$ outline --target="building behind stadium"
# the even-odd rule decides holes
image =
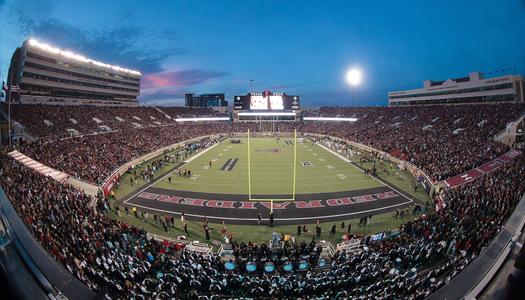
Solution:
[[[28,39],[19,47],[15,51],[12,57],[8,77],[8,83],[12,86],[19,86],[21,90],[17,93],[11,93],[10,98],[15,102],[26,104],[96,105],[123,106],[139,106],[138,98],[140,91],[141,72],[136,71],[96,61],[74,53],[56,48],[32,39]]]
[[[210,108],[217,112],[226,113],[228,110],[228,101],[225,100],[225,95],[226,94],[222,93],[200,94],[200,95],[192,93],[186,93],[185,96],[185,107],[197,107]]]
[[[428,104],[448,104],[471,103],[517,102],[525,102],[524,89],[525,84],[522,75],[508,75],[484,79],[483,73],[479,72],[470,72],[469,76],[460,78],[437,81],[425,80],[423,88],[408,90],[388,92],[389,106],[423,105]]]

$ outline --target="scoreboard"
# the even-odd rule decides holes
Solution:
[[[300,110],[299,100],[299,96],[289,96],[284,93],[280,93],[265,91],[261,93],[250,93],[244,96],[234,96],[234,110],[267,111],[275,111],[296,110]]]

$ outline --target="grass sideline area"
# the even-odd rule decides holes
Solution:
[[[407,170],[401,170],[393,163],[389,161],[383,161],[378,158],[368,156],[354,155],[351,160],[358,166],[362,168],[369,169],[375,164],[377,168],[377,177],[388,184],[401,190],[408,194],[420,203],[426,203],[431,200],[421,183],[418,183],[415,177]]]
[[[382,180],[411,196],[420,203],[424,204],[431,200],[420,184],[415,192],[414,187],[415,180],[407,170],[400,170],[393,164],[385,161],[382,168],[378,168],[379,174]],[[232,225],[226,224],[226,230],[230,232],[235,240],[251,241],[257,243],[268,242],[272,232],[295,234],[297,230],[297,225],[277,225],[273,228],[263,225]],[[352,233],[360,235],[368,235],[384,230],[394,229],[418,216],[412,214],[412,209],[402,218],[395,218],[395,212],[390,212],[374,215],[369,226],[358,227],[359,218],[344,220],[346,226],[350,222],[352,226]],[[174,238],[185,234],[180,219],[175,217],[176,228],[166,233],[160,224],[155,224],[151,213],[145,221],[138,219],[131,215],[127,216],[121,206],[121,216],[119,217],[112,211],[108,212],[108,216],[145,229],[152,234]],[[127,196],[150,184],[141,179],[135,181],[132,187],[130,183],[130,174],[125,173],[122,177],[119,186],[115,188],[114,193],[117,200]],[[341,222],[337,222],[337,234],[333,237],[329,237],[329,233],[334,222],[321,222],[322,232],[321,239],[329,241],[334,244],[342,241],[342,235],[347,231],[340,228]],[[205,236],[202,222],[194,221],[186,221],[190,235],[187,240],[198,240],[205,243]],[[208,161],[210,156],[217,155],[224,149],[230,149],[228,139],[222,144],[215,147],[218,149],[212,149],[200,157],[194,160],[196,166]],[[153,180],[163,177],[173,171],[180,163],[174,162],[164,164],[162,168],[156,173]],[[224,241],[221,235],[222,224],[212,224],[211,240]],[[310,241],[314,234],[315,225],[310,224],[306,226],[310,232],[300,237],[296,237],[298,241],[305,240]],[[149,166],[151,161],[161,158],[165,155],[171,155],[182,150],[175,149],[171,152],[160,155],[138,166],[137,171]],[[370,168],[373,163],[368,156],[368,162],[359,163],[360,157],[356,155],[350,158],[359,166]],[[345,164],[342,160],[318,146],[313,145],[326,153],[341,164]],[[346,164],[358,176],[367,176],[353,166]],[[112,198],[110,207],[114,207],[116,200]],[[304,155],[312,155],[311,151],[305,151]],[[370,178],[373,183],[377,181]],[[297,144],[299,150],[301,144]],[[223,154],[231,151],[223,151]],[[243,146],[242,143],[236,146]]]
[[[340,228],[341,222],[330,222],[320,223],[322,229],[321,240],[325,240],[330,242],[335,245],[343,240],[343,236],[346,232],[348,223],[352,224],[350,233],[362,236],[376,233],[380,231],[399,228],[399,226],[421,215],[421,214],[412,215],[412,209],[408,209],[409,213],[404,215],[403,217],[395,218],[395,212],[389,212],[372,216],[371,225],[358,227],[359,219],[344,220],[345,226],[344,230]],[[263,242],[268,243],[271,237],[271,232],[278,232],[284,234],[296,234],[297,230],[297,225],[278,225],[271,227],[264,224],[258,225],[231,225],[225,224],[226,230],[232,234],[233,239],[238,241],[253,242],[259,244]],[[150,213],[145,221],[135,217],[131,213],[127,216],[122,209],[120,218],[118,217],[113,210],[108,213],[109,217],[118,219],[129,224],[140,227],[153,234],[165,237],[174,238],[184,235],[183,224],[179,218],[175,218],[175,229],[170,229],[170,233],[166,233],[160,224],[155,224],[154,219]],[[186,221],[190,235],[186,238],[191,241],[197,240],[201,242],[206,242],[205,235],[202,222],[192,221]],[[215,223],[210,226],[214,229],[210,233],[211,241],[216,240],[223,243],[224,239],[220,232],[224,225]],[[306,225],[309,232],[298,237],[296,235],[296,241],[305,241],[310,242],[315,234],[315,223]],[[329,232],[334,223],[337,227],[337,232],[335,236],[329,238]],[[215,250],[218,250],[217,245],[212,244]]]

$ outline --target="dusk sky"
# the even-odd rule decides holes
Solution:
[[[104,62],[138,70],[142,73],[141,102],[147,104],[180,105],[186,92],[199,93],[224,92],[231,103],[233,95],[248,93],[253,78],[255,91],[268,90],[301,96],[303,106],[340,105],[386,105],[388,91],[421,87],[424,79],[439,80],[465,76],[471,71],[485,71],[487,77],[508,74],[525,74],[525,0],[481,1],[284,1],[226,1],[128,1],[0,0],[0,63],[2,80],[6,80],[9,63],[13,51],[29,37]],[[352,67],[359,67],[364,74],[363,83],[357,90],[357,103],[352,103],[351,89],[345,81],[345,72]]]

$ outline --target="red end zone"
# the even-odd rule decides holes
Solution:
[[[330,221],[343,220],[361,216],[380,213],[409,205],[413,202],[410,198],[386,186],[377,188],[342,192],[296,195],[296,201],[273,202],[267,201],[249,201],[247,195],[201,193],[184,191],[177,191],[151,187],[123,201],[127,206],[132,206],[161,214],[172,214],[179,215],[184,212],[186,217],[199,220],[205,217],[216,222],[224,221],[230,224],[252,224],[256,222],[258,213],[264,219],[268,219],[273,208],[276,224],[294,224],[313,223],[317,221]],[[261,195],[269,199],[273,196],[277,199],[283,195]]]

